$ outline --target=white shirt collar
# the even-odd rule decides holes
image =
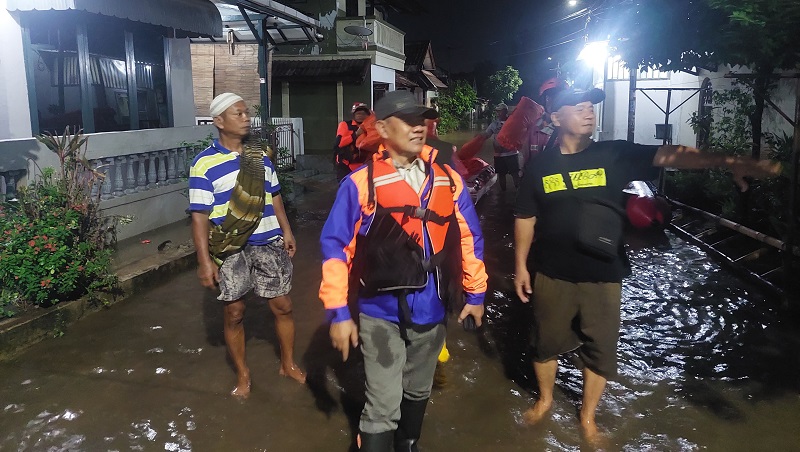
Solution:
[[[421,157],[417,157],[408,167],[401,167],[394,161],[392,162],[397,171],[401,176],[416,192],[420,192],[426,176],[425,163]]]

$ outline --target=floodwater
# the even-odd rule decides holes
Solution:
[[[322,307],[316,296],[320,277],[319,232],[330,205],[332,189],[307,194],[298,206],[294,229],[299,244],[292,295],[297,326],[296,358],[310,374],[306,387],[278,375],[277,343],[268,306],[256,299],[249,300],[246,323],[253,392],[249,400],[240,403],[228,395],[235,381],[223,344],[221,310],[213,295],[199,287],[193,271],[180,274],[167,283],[91,316],[70,328],[63,336],[37,344],[15,360],[0,365],[0,450],[92,451],[107,450],[228,451],[348,451],[363,401],[363,372],[358,353],[345,364],[330,346]],[[800,339],[796,327],[777,313],[778,303],[725,272],[698,249],[667,233],[658,240],[640,240],[629,250],[635,274],[624,282],[618,380],[611,382],[599,406],[598,423],[609,435],[607,450],[644,451],[783,451],[800,449],[797,423],[800,418]],[[466,333],[453,321],[447,330],[451,360],[446,364],[447,385],[433,391],[420,443],[423,451],[565,451],[592,450],[581,440],[577,420],[580,397],[580,374],[567,359],[562,360],[552,417],[534,428],[521,424],[522,415],[538,394],[527,348],[531,311],[513,296],[513,191],[503,194],[493,190],[478,206],[486,238],[486,262],[491,276],[487,301],[487,326],[477,333]]]

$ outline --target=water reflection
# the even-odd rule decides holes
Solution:
[[[618,355],[620,379],[609,383],[607,393],[601,402],[599,418],[605,413],[617,418],[609,429],[619,450],[694,450],[716,444],[696,434],[699,430],[720,428],[726,423],[752,421],[752,411],[740,404],[758,397],[793,397],[800,388],[796,375],[800,367],[800,358],[796,352],[797,334],[776,315],[776,303],[727,273],[696,247],[685,243],[668,232],[663,237],[634,244],[629,251],[634,274],[623,282],[622,323]],[[506,375],[535,396],[537,388],[529,363],[529,349],[522,345],[529,332],[531,312],[516,300],[510,280],[513,276],[513,219],[509,212],[514,200],[494,192],[479,205],[487,244],[487,267],[490,272],[491,303],[487,308],[488,323],[500,351]],[[565,433],[573,431],[582,391],[581,373],[568,359],[562,359],[557,385],[563,399],[556,403],[552,419]],[[546,438],[547,447],[553,450],[574,450],[579,441],[554,434]],[[652,415],[661,417],[668,427],[643,426]],[[795,400],[792,415],[800,414]],[[640,431],[631,430],[628,425],[640,425]],[[701,413],[711,414],[717,420],[710,420]],[[793,337],[790,341],[780,341],[785,336]],[[788,441],[788,431],[781,436]]]

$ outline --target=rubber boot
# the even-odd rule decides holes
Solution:
[[[415,401],[404,398],[401,403],[401,418],[394,436],[395,452],[418,452],[417,441],[418,443],[421,434],[421,430],[428,399]]]
[[[360,441],[359,450],[367,452],[391,452],[395,432],[391,431],[385,431],[387,432],[373,433],[359,433]]]

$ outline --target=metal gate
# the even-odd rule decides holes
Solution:
[[[273,124],[274,128],[269,137],[270,144],[276,152],[276,169],[281,170],[290,170],[294,169],[295,163],[294,134],[294,129],[293,124],[289,123],[283,124]]]

